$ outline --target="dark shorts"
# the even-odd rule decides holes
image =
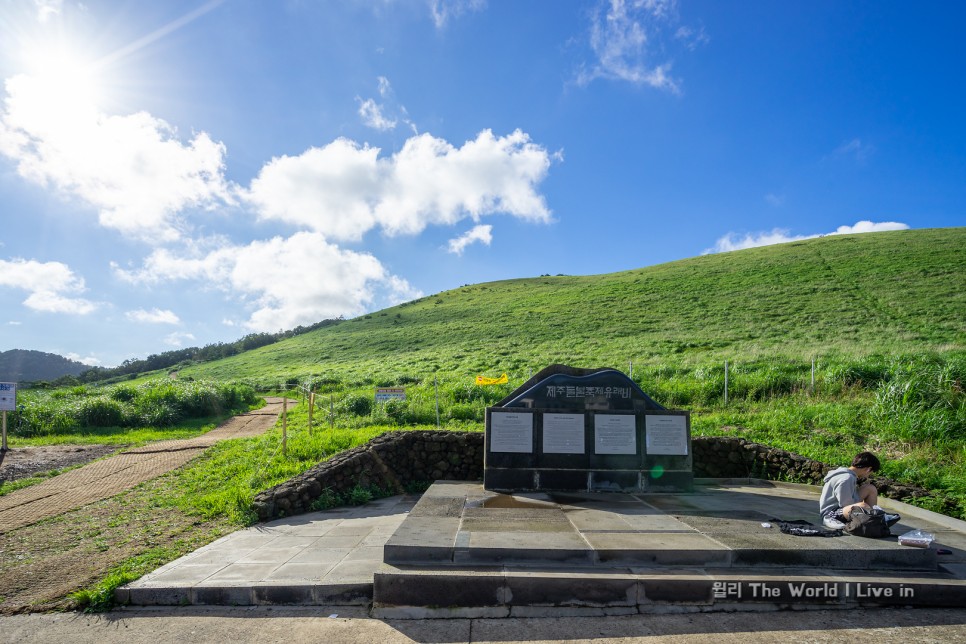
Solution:
[[[823,519],[827,518],[831,518],[846,524],[847,520],[843,513],[843,508],[838,508],[827,512],[823,515]]]

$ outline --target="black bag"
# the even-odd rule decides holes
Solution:
[[[842,530],[830,530],[823,527],[816,526],[804,520],[785,521],[773,518],[769,520],[772,524],[777,524],[782,533],[798,536],[812,536],[829,537],[842,536]]]
[[[861,506],[855,506],[851,510],[849,519],[845,526],[844,531],[851,535],[872,538],[879,538],[890,536],[891,532],[886,520],[884,512],[874,509],[867,509]]]

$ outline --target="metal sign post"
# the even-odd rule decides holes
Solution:
[[[7,451],[7,411],[16,411],[16,395],[17,383],[4,382],[0,384],[0,410],[2,410],[2,441],[0,441],[0,450]]]

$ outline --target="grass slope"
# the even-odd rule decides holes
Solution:
[[[632,271],[604,275],[527,278],[462,287],[368,315],[234,357],[182,369],[182,375],[220,379],[320,376],[363,383],[407,373],[422,378],[435,373],[465,374],[509,372],[520,376],[551,363],[625,368],[631,359],[636,364],[692,364],[724,360],[752,360],[768,357],[863,356],[963,349],[966,342],[966,227],[828,237],[728,253],[703,256]]]

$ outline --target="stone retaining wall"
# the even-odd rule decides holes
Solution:
[[[481,480],[483,469],[483,433],[440,431],[400,431],[385,433],[371,440],[365,445],[340,453],[286,482],[257,494],[253,503],[260,521],[307,512],[325,490],[344,496],[356,488],[377,488],[396,494],[417,489],[424,489],[435,480]]]
[[[483,480],[484,433],[440,431],[401,431],[382,434],[365,445],[341,453],[288,481],[256,495],[253,505],[261,521],[307,512],[324,491],[344,496],[356,488],[378,488],[395,494],[422,488],[436,480]],[[692,443],[694,476],[700,478],[757,478],[819,484],[830,466],[786,451],[735,437],[694,437]],[[890,498],[900,500],[929,495],[926,489],[896,483],[889,479],[879,477],[871,479],[881,493]]]

